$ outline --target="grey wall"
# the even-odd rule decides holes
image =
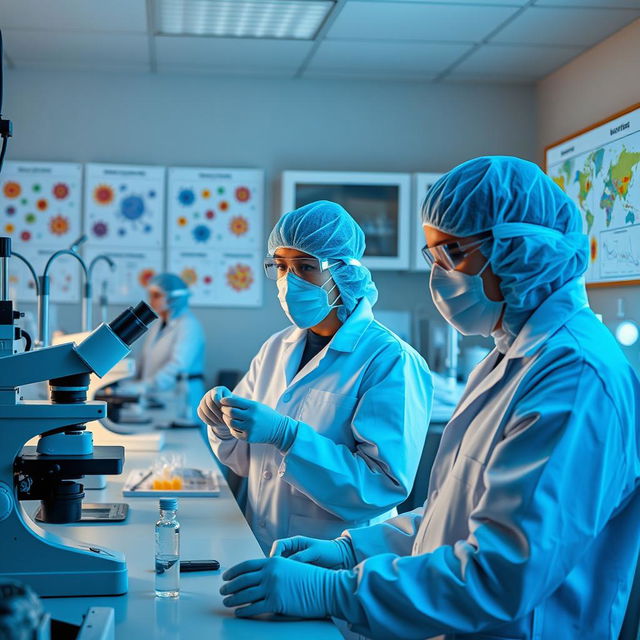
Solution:
[[[575,59],[540,82],[537,88],[538,134],[538,159],[542,161],[544,148],[558,140],[640,102],[640,88],[638,83],[640,64],[640,19],[636,21]],[[640,324],[640,286],[630,286],[589,289],[590,302],[595,311],[602,314],[605,323],[613,329],[618,322],[617,313],[618,299],[622,299],[626,315]],[[624,350],[635,369],[640,373],[640,343]]]
[[[14,122],[15,136],[11,141],[8,159],[144,163],[170,165],[259,167],[267,170],[267,229],[279,213],[277,184],[281,170],[296,169],[385,171],[441,171],[473,156],[488,154],[513,154],[534,160],[536,153],[534,88],[472,85],[424,85],[404,83],[165,76],[87,73],[11,71],[5,74],[5,112]],[[265,337],[286,325],[273,288],[266,283],[263,309],[195,309],[208,335],[207,373],[210,380],[220,368],[245,369]],[[429,301],[425,275],[383,272],[373,274],[380,291],[379,308],[412,310],[421,304],[436,314]],[[79,309],[72,305],[59,305],[60,324],[67,330],[79,329]]]

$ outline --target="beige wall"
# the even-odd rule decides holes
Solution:
[[[538,144],[538,159],[542,164],[544,147],[562,138],[640,102],[640,19],[636,21],[542,80],[537,86]],[[603,314],[605,322],[612,328],[616,323],[617,299],[623,298],[627,315],[640,323],[640,285],[599,289],[590,289],[591,304],[595,311]],[[640,373],[640,345],[624,350],[636,369]]]

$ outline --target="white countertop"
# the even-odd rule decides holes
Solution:
[[[186,467],[217,468],[212,456],[197,429],[166,431],[166,447],[160,452],[127,451],[123,475],[111,476],[106,490],[91,490],[86,492],[85,502],[128,502],[130,506],[127,520],[121,523],[64,525],[40,525],[55,531],[64,530],[64,535],[119,550],[125,553],[128,565],[129,591],[125,596],[78,598],[44,598],[44,606],[54,617],[77,625],[89,606],[107,606],[115,608],[116,638],[143,640],[154,638],[173,640],[187,638],[191,640],[210,639],[249,640],[262,639],[295,640],[338,639],[343,636],[330,621],[274,622],[235,619],[232,610],[224,608],[218,591],[222,583],[221,573],[236,563],[264,555],[223,479],[219,498],[180,498],[178,516],[181,527],[181,559],[217,559],[221,565],[221,571],[215,572],[181,574],[181,594],[178,600],[166,600],[154,597],[154,526],[159,515],[157,498],[122,498],[121,489],[129,469],[148,467],[158,454],[185,453]],[[26,508],[30,513],[36,507],[36,503]]]

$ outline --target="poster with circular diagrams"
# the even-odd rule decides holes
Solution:
[[[90,246],[114,247],[119,249],[128,248],[136,248],[162,249],[163,245],[164,221],[164,181],[165,171],[164,167],[148,166],[104,164],[87,164],[85,169],[84,228]]]
[[[173,249],[169,251],[167,270],[181,276],[191,290],[190,304],[198,306],[253,307],[262,305],[262,285],[261,281],[262,259],[258,252],[245,252],[201,251]]]
[[[4,164],[0,180],[0,234],[12,238],[12,249],[21,254],[32,263],[38,275],[42,274],[45,265],[51,255],[59,249],[67,249],[81,235],[82,171],[82,164],[57,162],[30,162],[12,161]],[[51,287],[50,298],[52,302],[78,302],[80,294],[80,275],[78,263],[71,256],[64,256],[55,260],[51,267]],[[10,261],[10,291],[19,301],[35,302],[35,284],[26,266],[15,258]]]
[[[201,306],[260,306],[262,302],[263,274],[261,265],[263,256],[263,194],[264,176],[262,170],[175,167],[168,170],[167,236],[168,258],[168,269],[182,276],[192,289],[191,304]]]
[[[84,249],[84,257],[88,265],[101,255],[108,256],[113,264],[113,269],[105,259],[96,260],[92,270],[93,292],[94,302],[98,301],[101,295],[106,296],[108,304],[129,305],[135,306],[141,299],[147,301],[147,286],[152,278],[163,271],[163,252],[159,249],[124,249],[102,248],[93,246]]]

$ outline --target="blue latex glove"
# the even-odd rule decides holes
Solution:
[[[349,538],[341,537],[334,540],[324,540],[301,536],[296,536],[274,541],[270,554],[271,557],[283,557],[300,562],[311,564],[331,569],[350,569],[358,564]]]
[[[230,568],[222,576],[226,583],[220,588],[220,593],[225,596],[223,604],[228,607],[240,607],[234,612],[237,617],[250,617],[268,613],[273,613],[306,618],[325,618],[331,616],[344,617],[345,611],[344,603],[350,599],[349,594],[355,593],[356,577],[350,571],[334,571],[282,558],[277,558],[249,560]]]
[[[222,398],[231,395],[231,391],[225,386],[216,386],[208,391],[200,401],[197,412],[201,420],[206,424],[212,427],[219,437],[228,436],[228,429],[224,421],[222,410],[220,404]]]
[[[224,421],[235,437],[253,443],[269,443],[284,451],[288,450],[296,436],[298,424],[295,420],[281,414],[262,403],[246,399],[234,394],[231,394],[221,399],[220,403]]]

